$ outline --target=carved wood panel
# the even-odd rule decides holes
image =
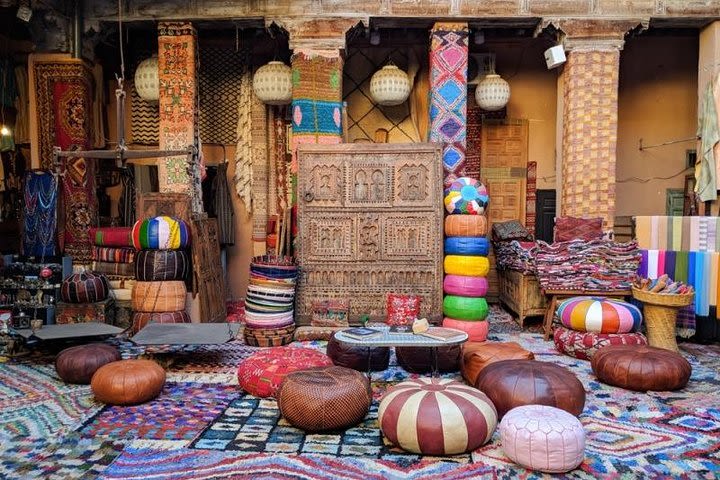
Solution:
[[[220,249],[217,219],[200,216],[195,216],[191,223],[193,273],[197,292],[200,296],[200,321],[210,323],[226,321],[227,315],[225,296],[225,283],[220,254]]]
[[[350,303],[350,322],[356,322],[365,314],[373,320],[384,321],[386,314],[386,295],[390,293],[422,295],[421,315],[433,321],[441,321],[442,307],[443,214],[442,199],[442,165],[440,148],[433,144],[342,144],[338,145],[300,145],[298,184],[300,241],[298,251],[300,271],[296,304],[296,317],[300,325],[310,324],[313,301],[329,299],[348,299]]]

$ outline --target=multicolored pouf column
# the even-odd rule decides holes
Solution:
[[[487,277],[490,266],[487,256],[489,252],[489,242],[487,238],[487,221],[485,213],[489,200],[487,189],[480,181],[466,177],[459,177],[445,191],[444,204],[449,215],[445,218],[444,269],[446,274],[443,285],[446,296],[443,303],[443,327],[454,328],[467,332],[470,341],[482,342],[486,340],[489,326],[486,320],[488,313],[488,305],[485,297],[488,287]]]

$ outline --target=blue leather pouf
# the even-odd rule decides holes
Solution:
[[[444,245],[444,251],[445,255],[459,255],[482,256],[487,256],[489,252],[489,242],[487,238],[483,237],[446,237]]]

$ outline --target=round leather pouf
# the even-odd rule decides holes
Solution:
[[[557,308],[557,315],[562,325],[573,330],[608,334],[633,332],[638,330],[642,321],[642,314],[636,306],[622,301],[599,297],[574,297],[563,301]]]
[[[370,371],[382,371],[388,368],[390,356],[390,347],[369,347],[355,346],[342,343],[335,339],[335,334],[333,333],[327,345],[327,354],[332,360],[335,365],[363,372],[368,371],[368,366]]]
[[[487,338],[489,330],[489,323],[486,321],[473,321],[459,320],[445,317],[442,326],[448,328],[460,330],[468,334],[468,342],[484,342]]]
[[[514,342],[486,342],[480,343],[472,342],[468,342],[462,345],[461,372],[466,381],[471,385],[475,384],[478,376],[483,369],[493,363],[504,360],[534,360],[534,353],[524,349],[518,344]]]
[[[185,280],[189,274],[190,268],[190,262],[187,253],[182,250],[146,250],[137,251],[135,265],[135,276],[138,281],[154,281]]]
[[[613,345],[603,348],[594,355],[591,364],[592,370],[601,382],[623,388],[638,391],[666,391],[682,389],[687,385],[692,372],[692,368],[689,362],[680,354],[669,350],[648,346]]]
[[[477,237],[486,235],[488,231],[487,218],[483,215],[461,215],[450,215],[446,216],[444,224],[444,231],[446,236],[453,237],[457,236],[470,237]]]
[[[402,368],[411,373],[431,373],[435,366],[433,355],[433,348],[429,347],[395,347],[395,351],[398,363]],[[440,372],[455,372],[459,370],[461,350],[460,345],[453,345],[451,346],[435,348],[437,361],[437,370]]]
[[[160,393],[165,383],[166,375],[164,369],[153,361],[141,359],[132,359],[109,363],[98,369],[92,378],[91,387],[96,399],[101,402],[112,405],[134,405],[146,402],[157,397]]]
[[[73,303],[93,303],[102,301],[107,298],[109,291],[109,286],[107,278],[103,275],[85,271],[71,275],[64,280],[61,285],[61,298],[64,302]]]
[[[132,318],[132,333],[134,334],[140,331],[149,323],[191,323],[191,320],[188,314],[184,311],[177,311],[173,312],[157,312],[153,313],[149,312],[134,312]]]
[[[443,312],[447,317],[458,320],[482,321],[488,316],[488,306],[485,298],[464,297],[448,295],[443,299]]]
[[[647,345],[647,338],[641,333],[605,334],[590,332],[577,332],[560,326],[554,329],[553,340],[558,351],[572,357],[584,360],[590,360],[596,353],[600,349],[612,345]]]
[[[460,214],[481,215],[484,213],[489,201],[488,191],[484,184],[475,179],[468,177],[459,177],[444,191],[444,202],[447,212],[451,214]]]
[[[527,405],[512,409],[503,417],[499,427],[502,450],[510,460],[527,469],[551,473],[568,472],[578,467],[584,459],[585,443],[585,433],[581,422],[572,415],[558,408],[540,405]]]
[[[475,276],[486,277],[489,271],[489,261],[486,257],[472,256],[447,255],[444,259],[444,269],[446,274],[458,275]]]
[[[178,249],[187,248],[190,244],[191,238],[189,226],[182,220],[177,218],[166,216],[157,216],[157,217],[139,220],[134,225],[132,231],[132,237],[133,245],[137,250],[146,249]]]
[[[76,346],[65,349],[58,354],[55,361],[55,368],[58,375],[61,379],[67,383],[76,384],[89,384],[93,375],[100,367],[111,362],[121,360],[120,352],[115,347],[101,343],[93,343],[89,344]]]
[[[283,347],[273,347],[258,352],[245,359],[238,368],[238,378],[240,387],[252,395],[259,397],[266,397],[275,396],[282,382],[289,373],[302,370],[307,370],[315,367],[332,366],[332,361],[328,356],[316,350],[305,348]]]
[[[492,403],[485,394],[471,387],[450,379],[426,378],[419,378],[400,383],[388,389],[381,399],[378,412],[378,423],[385,437],[394,445],[411,452],[428,455],[453,455],[473,451],[489,441],[497,425],[497,414]]]
[[[349,428],[361,422],[367,414],[372,400],[372,394],[368,378],[363,374],[354,370],[338,366],[332,366],[290,373],[284,379],[277,394],[278,407],[282,415],[291,425],[309,432],[315,432]]]
[[[185,309],[185,305],[187,292],[184,281],[138,282],[133,286],[131,305],[133,310],[137,312],[170,312],[181,311]]]
[[[585,391],[583,385],[572,372],[565,368],[551,363],[532,360],[504,360],[490,364],[478,374],[475,386],[488,395],[497,409],[499,417],[502,418],[508,411],[517,406],[535,404],[552,406],[563,409],[576,416],[582,413],[585,403]]]
[[[446,275],[443,282],[444,293],[451,295],[471,297],[483,297],[486,295],[488,288],[488,279],[485,277],[454,275]]]
[[[483,237],[447,237],[444,241],[444,251],[445,255],[460,255],[483,256],[487,256],[489,252],[489,241]]]

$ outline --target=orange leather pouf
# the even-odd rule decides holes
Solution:
[[[534,356],[532,352],[524,349],[518,344],[514,342],[468,342],[463,345],[463,349],[461,359],[461,372],[466,381],[471,385],[475,385],[476,380],[481,371],[490,364],[503,360],[533,360]]]
[[[91,387],[96,399],[101,402],[112,405],[133,405],[143,403],[156,398],[160,393],[164,385],[166,377],[165,370],[153,361],[136,359],[138,360],[123,360],[107,364],[96,371],[92,378]]]

